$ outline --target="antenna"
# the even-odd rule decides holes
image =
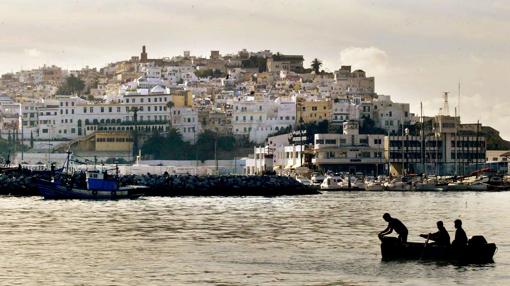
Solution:
[[[443,103],[443,107],[441,109],[441,115],[449,116],[449,111],[448,96],[449,92],[444,92],[443,97],[444,101]]]
[[[459,121],[460,119],[460,107],[461,91],[461,83],[459,79],[458,86],[458,94],[457,111],[457,115],[455,116],[459,116]]]

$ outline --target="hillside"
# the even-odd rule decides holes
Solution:
[[[483,126],[481,132],[485,137],[487,141],[487,150],[509,150],[510,148],[510,141],[507,141],[502,138],[501,137],[499,131],[491,127],[487,126]]]

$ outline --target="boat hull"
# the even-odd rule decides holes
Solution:
[[[68,188],[57,183],[45,180],[39,180],[36,182],[37,188],[41,195],[46,199],[54,200],[65,199],[101,200],[135,199],[139,198],[143,193],[144,187],[138,186],[130,186],[122,187],[116,190],[92,190],[73,188]]]
[[[490,243],[482,245],[470,245],[460,248],[456,248],[449,246],[440,246],[435,244],[415,243],[416,242],[401,243],[397,238],[391,237],[383,237],[381,240],[381,251],[382,259],[386,261],[391,260],[441,260],[452,261],[460,263],[492,263],[496,249],[496,245],[494,243]]]

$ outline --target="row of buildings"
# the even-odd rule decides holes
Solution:
[[[333,133],[314,134],[313,139],[296,132],[269,137],[266,144],[260,147],[255,147],[253,156],[246,161],[245,174],[261,174],[274,171],[281,174],[291,174],[302,168],[325,171],[358,173],[369,174],[375,176],[379,175],[418,174],[464,175],[479,169],[486,163],[486,139],[479,134],[480,124],[461,125],[459,117],[439,115],[425,120],[431,124],[432,128],[424,124],[419,135],[410,135],[408,129],[404,129],[402,134],[398,135],[380,134],[359,134],[359,121],[349,121],[343,123],[343,134]],[[453,128],[449,127],[452,122],[456,125]]]
[[[144,45],[139,56],[134,56],[127,60],[109,64],[100,69],[87,67],[83,69],[66,71],[54,66],[45,66],[39,69],[2,75],[0,81],[0,137],[29,145],[34,149],[61,149],[72,148],[94,152],[128,152],[139,147],[137,142],[154,134],[165,134],[174,127],[186,141],[193,142],[206,130],[245,139],[257,145],[246,169],[248,173],[297,168],[307,165],[325,169],[356,170],[370,172],[393,171],[397,172],[416,171],[427,168],[448,168],[454,160],[456,168],[463,164],[478,162],[481,153],[485,152],[484,138],[473,135],[473,125],[460,124],[460,119],[445,114],[423,120],[410,113],[410,104],[395,102],[388,96],[375,93],[375,79],[366,75],[363,70],[352,70],[350,66],[341,66],[337,71],[317,73],[303,66],[304,58],[300,55],[286,55],[269,51],[250,52],[244,49],[235,54],[222,55],[219,51],[211,51],[209,57],[194,56],[188,51],[171,58],[150,58]],[[83,90],[70,95],[57,94],[57,90],[70,75],[83,82]],[[306,126],[327,121],[329,130],[322,134],[301,134]],[[416,126],[421,125],[428,128],[423,135],[416,135]],[[474,155],[472,144],[476,144],[478,153]],[[405,128],[413,129],[406,135]]]

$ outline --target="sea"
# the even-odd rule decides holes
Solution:
[[[269,198],[263,197],[149,197],[136,200],[112,201],[51,201],[36,197],[0,197],[0,285],[343,285],[510,285],[510,192],[327,192],[320,195]],[[498,249],[492,264],[461,266],[443,262],[412,261],[388,262],[381,261],[380,244],[376,234],[387,226],[382,216],[386,211],[406,224],[409,230],[409,241],[425,241],[418,235],[435,231],[436,221],[442,220],[453,239],[454,233],[453,220],[461,218],[468,236],[483,234],[488,241],[497,243]]]

